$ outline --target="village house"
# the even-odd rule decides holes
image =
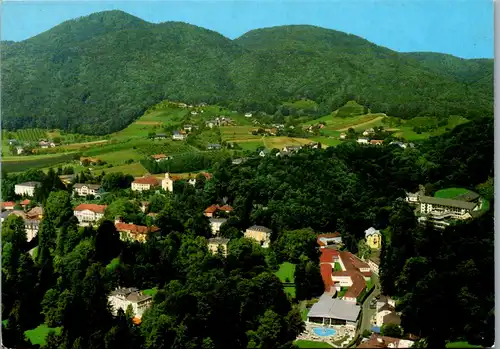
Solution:
[[[320,249],[328,247],[338,246],[342,244],[342,238],[339,232],[334,232],[336,233],[319,234],[317,237],[317,242],[320,248]]]
[[[18,146],[14,149],[16,150],[16,154],[19,155],[23,154],[24,150],[25,149],[21,146]]]
[[[73,186],[73,190],[76,195],[84,197],[90,195],[96,196],[98,193],[101,187],[101,185],[97,184],[87,184],[77,183]]]
[[[193,127],[192,125],[188,124],[183,126],[184,131],[189,132],[191,132]]]
[[[108,301],[112,308],[112,313],[115,317],[119,309],[122,309],[125,313],[130,304],[131,305],[135,318],[141,319],[145,311],[152,306],[153,300],[152,296],[145,295],[140,291],[136,288],[115,288],[108,297]]]
[[[245,238],[252,239],[260,243],[263,248],[268,248],[270,243],[271,239],[272,230],[267,227],[254,225],[250,227],[245,231],[244,236]]]
[[[151,190],[159,186],[160,182],[156,177],[152,176],[146,176],[142,177],[136,178],[135,179],[131,184],[131,187],[132,191],[142,191]]]
[[[8,202],[3,202],[2,205],[2,209],[7,210],[13,210],[16,204],[15,203],[15,202],[10,201]]]
[[[25,209],[31,202],[31,200],[27,199],[24,200],[19,203],[22,208]]]
[[[245,115],[244,116],[248,118],[251,117],[252,117],[252,113],[245,113]]]
[[[205,122],[206,127],[212,128],[217,125],[218,125],[218,122],[215,120],[210,120]]]
[[[234,209],[232,207],[226,204],[221,206],[216,204],[213,204],[204,210],[204,216],[212,218],[212,217],[216,217],[218,212],[223,212],[227,214],[231,213]]]
[[[82,166],[86,166],[86,164],[94,166],[97,165],[102,162],[99,158],[85,157],[80,157],[80,165]]]
[[[219,251],[219,247],[222,251],[222,253],[226,258],[228,251],[228,244],[230,240],[231,239],[216,237],[218,238],[212,238],[208,239],[208,249],[214,254],[215,254]]]
[[[345,140],[346,138],[346,134],[345,133],[341,133],[339,137],[341,141],[342,140]]]
[[[167,137],[168,136],[164,133],[159,133],[155,135],[154,138],[155,139],[166,139]]]
[[[171,159],[172,158],[164,154],[155,154],[151,156],[153,160],[157,161],[155,162],[160,162],[162,161]]]
[[[370,144],[373,145],[383,145],[383,142],[385,141],[381,140],[370,140]]]
[[[357,303],[357,299],[366,288],[368,282],[371,278],[371,271],[369,265],[359,259],[354,255],[346,251],[340,251],[325,248],[321,249],[320,264],[320,271],[325,287],[325,291],[332,294],[345,290],[344,294],[341,298],[346,301]]]
[[[190,114],[193,115],[198,115],[198,112],[196,111],[191,111]]]
[[[186,139],[187,136],[186,133],[182,130],[178,131],[174,131],[172,134],[172,139],[175,140],[181,140],[181,141]]]
[[[270,153],[270,151],[268,149],[264,149],[260,151],[259,154],[260,157],[264,157]]]
[[[20,210],[14,210],[10,211],[6,211],[2,213],[2,221],[12,214],[22,218],[23,219],[24,227],[26,232],[27,240],[28,242],[37,236],[42,217],[33,213],[30,215]]]
[[[36,219],[41,220],[43,217],[43,208],[40,206],[35,206],[27,212],[26,213],[26,217],[32,219]]]
[[[221,146],[220,144],[208,144],[207,146],[207,150],[220,150]]]
[[[104,215],[107,205],[88,204],[84,203],[79,205],[74,208],[74,215],[78,220],[80,226],[87,226],[92,225],[96,223],[105,216]]]
[[[218,235],[221,225],[227,221],[227,219],[223,218],[211,218],[209,219],[211,230],[213,235]]]
[[[312,323],[316,323],[329,326],[334,325],[343,325],[355,328],[357,324],[361,310],[360,306],[359,306],[354,303],[337,298],[333,298],[329,293],[323,293],[316,304],[313,305],[307,315],[307,322]]]
[[[368,129],[367,129],[363,132],[363,136],[368,136],[375,133],[374,129],[372,128]]]
[[[233,159],[232,162],[233,165],[239,165],[246,161],[248,159],[246,158],[236,158],[238,159]]]
[[[372,249],[381,249],[382,236],[379,230],[374,229],[376,228],[370,227],[369,229],[365,230],[365,239],[368,246]]]
[[[372,333],[371,337],[363,339],[361,343],[356,348],[378,349],[391,348],[411,348],[415,342],[409,340],[377,335],[379,334]]]
[[[42,141],[40,141],[39,144],[40,147],[46,149],[44,148],[54,147],[56,146],[54,142]]]
[[[369,144],[368,139],[364,138],[358,138],[357,141],[358,144]]]
[[[133,224],[127,223],[122,222],[118,217],[115,221],[115,226],[117,230],[120,234],[120,239],[123,241],[131,241],[146,242],[147,237],[152,233],[156,233],[160,231],[159,227],[152,226],[150,227]]]
[[[286,153],[295,152],[299,151],[302,147],[300,146],[287,146],[283,147],[282,151]]]
[[[41,183],[36,181],[30,181],[24,183],[16,184],[14,189],[15,193],[16,194],[20,196],[26,196],[33,197],[35,193],[35,188],[41,185]]]

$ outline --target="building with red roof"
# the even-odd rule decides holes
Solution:
[[[227,205],[220,206],[216,204],[214,204],[205,209],[204,214],[206,217],[210,217],[211,218],[216,216],[217,212],[222,212],[229,213],[233,211],[233,208],[230,206],[226,204]]]
[[[120,234],[120,239],[125,240],[123,241],[130,240],[134,240],[140,242],[145,242],[147,238],[150,233],[154,233],[160,231],[160,228],[153,226],[150,227],[127,223],[122,222],[121,220],[117,219],[115,222],[115,226],[117,230]]]
[[[357,299],[366,288],[367,284],[371,277],[371,273],[370,266],[351,253],[346,251],[339,251],[326,248],[321,249],[320,264],[320,269],[326,292],[333,293],[344,290],[345,292],[341,297],[347,301],[356,302]]]
[[[2,205],[2,209],[9,210],[13,210],[16,204],[15,203],[15,202],[10,201],[8,202],[3,202]]]
[[[101,219],[104,217],[104,214],[107,207],[106,205],[88,204],[84,203],[79,205],[74,208],[74,215],[78,220],[81,226],[86,226],[97,223]]]
[[[320,247],[320,248],[324,248],[330,245],[338,245],[342,243],[342,238],[339,232],[334,232],[336,233],[318,234],[317,237],[317,242]]]
[[[131,184],[131,187],[132,191],[141,191],[150,190],[154,188],[159,186],[161,182],[160,181],[159,179],[153,176],[146,176],[142,177],[136,178],[135,179]]]

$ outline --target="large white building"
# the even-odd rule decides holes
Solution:
[[[153,297],[144,294],[136,288],[117,288],[109,294],[108,300],[112,308],[112,314],[116,316],[119,309],[121,308],[125,313],[129,305],[131,305],[134,313],[135,317],[140,319],[144,313],[151,305],[153,301]]]
[[[92,195],[96,196],[101,186],[97,184],[88,184],[76,183],[73,187],[74,193],[79,196],[84,196]]]
[[[245,238],[253,239],[254,240],[260,243],[262,247],[267,248],[269,247],[271,236],[272,230],[266,227],[254,225],[246,230],[244,234]]]
[[[107,206],[106,205],[88,204],[80,204],[74,208],[74,216],[78,219],[80,226],[86,226],[94,224],[104,217],[105,210]]]
[[[15,185],[15,194],[22,196],[26,196],[33,197],[35,192],[35,188],[39,186],[40,186],[41,183],[36,181],[29,181],[31,182],[27,182]]]

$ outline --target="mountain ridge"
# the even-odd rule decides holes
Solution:
[[[109,133],[123,128],[143,113],[145,109],[163,99],[180,100],[193,103],[199,102],[220,103],[239,110],[264,111],[271,114],[277,113],[281,101],[308,98],[317,102],[326,114],[352,98],[374,110],[406,118],[423,114],[435,115],[458,114],[466,116],[492,114],[493,99],[492,60],[466,60],[446,54],[402,53],[377,45],[355,35],[309,25],[281,26],[252,30],[232,40],[217,32],[187,23],[175,21],[152,23],[118,10],[100,12],[65,22],[41,34],[19,42],[2,45],[3,118],[2,125],[8,129],[28,127],[59,128],[82,133]],[[101,125],[97,131],[94,124]]]

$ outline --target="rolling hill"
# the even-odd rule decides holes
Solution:
[[[493,114],[493,60],[466,60],[442,54],[399,53],[372,43],[359,37],[332,30],[306,25],[286,26],[252,30],[233,41],[213,31],[179,22],[150,23],[121,11],[105,11],[65,22],[43,33],[21,42],[2,44],[2,126],[7,129],[32,128],[58,128],[86,134],[107,134],[124,128],[143,113],[148,107],[164,99],[225,105],[241,111],[264,111],[273,115],[283,102],[307,98],[319,104],[319,112],[327,113],[354,99],[375,112],[384,112],[398,117],[463,115],[469,117]]]

